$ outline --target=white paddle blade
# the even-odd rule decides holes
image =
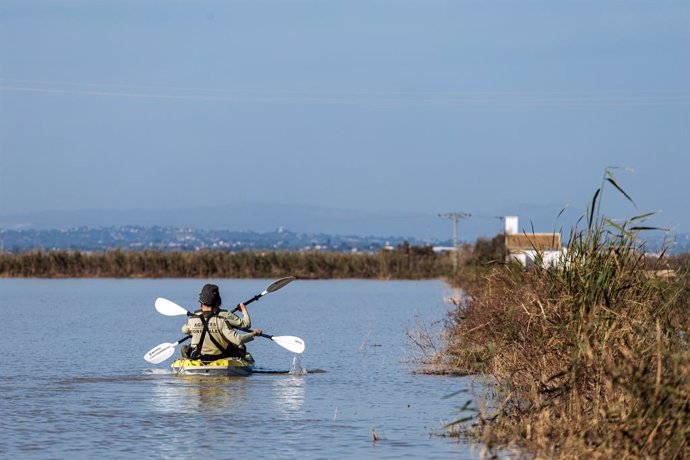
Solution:
[[[173,302],[167,299],[163,298],[157,298],[155,302],[155,307],[158,312],[164,315],[169,316],[178,316],[187,314],[187,310]]]
[[[301,338],[292,336],[274,336],[270,339],[282,347],[294,353],[303,353],[305,349],[305,343]]]
[[[177,343],[163,343],[148,352],[144,355],[144,359],[148,362],[154,364],[158,364],[170,358],[174,354]]]

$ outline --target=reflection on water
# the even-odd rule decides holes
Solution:
[[[178,412],[182,409],[207,413],[231,411],[239,411],[245,408],[247,401],[247,382],[246,377],[178,375],[171,375],[170,378],[157,380],[153,388],[154,396],[154,404],[157,410],[164,413]]]
[[[275,412],[283,416],[282,418],[289,419],[301,414],[300,412],[304,403],[305,395],[306,381],[304,377],[298,376],[287,376],[289,377],[277,379],[273,382],[274,396],[273,404]]]

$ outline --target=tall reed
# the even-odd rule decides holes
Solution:
[[[690,454],[690,301],[687,272],[682,271],[675,277],[661,276],[646,267],[643,246],[636,236],[648,228],[640,224],[648,215],[634,217],[620,225],[600,214],[601,188],[593,197],[588,214],[572,232],[560,268],[537,268],[529,271],[513,265],[491,269],[481,285],[473,283],[451,318],[449,343],[444,355],[446,364],[459,372],[491,376],[497,385],[499,406],[490,413],[482,412],[468,429],[491,448],[519,445],[530,455],[567,458],[593,457],[598,458],[688,458]],[[611,176],[605,176],[608,183],[629,198]]]
[[[448,254],[436,254],[428,247],[401,245],[393,250],[386,250],[371,254],[365,253],[295,252],[280,251],[274,252],[239,252],[235,253],[218,251],[184,252],[141,251],[122,251],[118,250],[101,253],[87,253],[62,251],[44,252],[37,251],[17,254],[0,253],[0,277],[126,277],[239,278],[262,277],[270,278],[290,275],[306,278],[361,278],[384,279],[424,279],[442,277],[452,271],[452,260]]]

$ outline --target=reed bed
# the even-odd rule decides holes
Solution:
[[[178,278],[271,278],[291,275],[306,279],[315,278],[426,279],[444,276],[452,271],[452,260],[448,254],[436,254],[428,247],[401,245],[394,250],[386,250],[374,253],[284,252],[239,252],[235,253],[218,251],[186,252],[142,251],[123,251],[117,250],[101,253],[84,253],[77,251],[30,252],[17,254],[0,253],[0,277],[27,277],[50,278],[76,277],[157,278],[169,277]]]
[[[529,271],[515,265],[497,266],[485,272],[482,283],[470,283],[450,319],[447,347],[441,355],[446,368],[462,374],[482,374],[495,382],[496,396],[491,410],[468,409],[471,413],[448,425],[451,430],[478,438],[492,453],[518,446],[525,457],[568,458],[690,458],[690,293],[686,266],[680,264],[674,276],[664,276],[647,261],[637,235],[646,228],[639,224],[644,215],[619,225],[592,211],[586,218],[585,228],[573,230],[560,268],[536,268]],[[599,209],[596,193],[591,210]]]

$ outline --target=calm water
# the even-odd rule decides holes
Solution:
[[[304,374],[258,373],[248,377],[180,377],[169,373],[170,360],[155,367],[141,359],[144,353],[160,343],[179,340],[184,317],[164,317],[154,310],[155,297],[166,297],[192,310],[204,280],[0,280],[0,284],[3,348],[0,381],[3,393],[0,403],[0,451],[5,458],[125,458],[135,454],[153,458],[235,458],[241,456],[284,458],[477,458],[477,449],[452,439],[430,435],[443,430],[442,424],[455,418],[468,393],[442,398],[463,389],[471,390],[472,382],[467,378],[415,375],[406,360],[411,350],[405,346],[404,328],[414,326],[417,315],[427,322],[442,318],[447,308],[442,299],[452,292],[441,282],[297,281],[249,306],[254,326],[274,335],[294,335],[303,338],[308,346],[298,364],[307,369],[325,372]],[[266,339],[259,338],[248,345],[261,371],[287,371],[295,367],[294,355]],[[227,308],[262,291],[273,280],[216,280]],[[373,429],[381,439],[373,443]]]

